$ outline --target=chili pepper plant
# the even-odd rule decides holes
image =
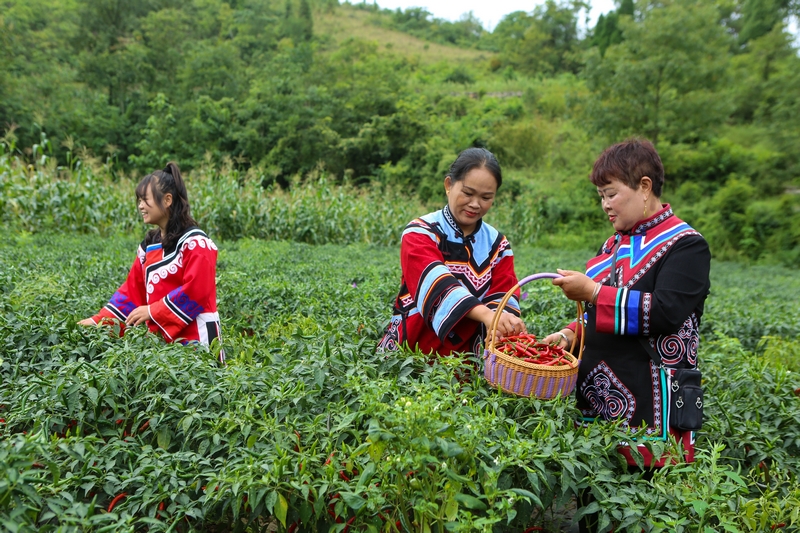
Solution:
[[[564,530],[586,512],[598,512],[602,531],[743,531],[798,530],[799,517],[800,398],[793,393],[800,383],[789,365],[798,361],[769,356],[769,346],[787,346],[786,355],[799,345],[796,329],[775,329],[769,340],[751,337],[768,327],[743,329],[737,338],[730,314],[713,301],[750,305],[748,314],[772,321],[768,302],[800,298],[800,283],[791,272],[775,268],[781,290],[760,284],[761,301],[753,302],[736,288],[743,280],[738,266],[715,262],[700,359],[705,379],[706,421],[698,437],[697,463],[669,465],[649,480],[637,472],[623,472],[618,442],[636,437],[615,423],[582,425],[570,397],[546,401],[503,394],[484,383],[480,355],[440,358],[408,350],[384,355],[375,351],[400,280],[396,248],[364,244],[314,245],[277,241],[219,240],[218,291],[223,327],[222,343],[208,349],[169,344],[137,327],[121,338],[111,328],[80,328],[75,322],[103,305],[133,262],[137,239],[17,233],[0,243],[0,528],[11,531],[231,531],[408,532]],[[522,315],[539,339],[572,319],[574,308],[554,286],[544,283],[528,288]],[[583,254],[516,247],[517,269],[520,276],[560,266],[579,269]],[[596,500],[586,508],[576,505],[576,494],[590,490]],[[217,350],[225,348],[228,365],[217,365]],[[669,451],[669,444],[649,444],[656,453]]]

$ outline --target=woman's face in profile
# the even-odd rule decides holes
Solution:
[[[644,214],[645,200],[644,196],[640,189],[632,189],[616,178],[612,178],[609,184],[596,187],[600,197],[602,209],[607,215],[615,230],[619,232],[630,231],[636,223],[643,219]]]
[[[487,213],[493,202],[497,191],[497,182],[494,176],[485,168],[475,168],[466,173],[461,181],[454,182],[449,176],[445,178],[445,187],[448,199],[448,206],[456,222],[466,236],[473,232],[478,221]]]

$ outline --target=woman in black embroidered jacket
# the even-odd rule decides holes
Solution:
[[[699,341],[699,326],[709,289],[710,252],[706,241],[697,231],[674,215],[671,206],[660,201],[664,177],[663,165],[653,145],[645,140],[631,140],[608,147],[595,162],[590,178],[600,196],[602,207],[615,231],[602,246],[597,256],[588,261],[586,272],[559,271],[565,277],[553,280],[569,299],[586,302],[586,332],[584,356],[580,366],[576,391],[577,404],[585,419],[619,419],[633,431],[645,426],[648,439],[667,440],[672,436],[681,444],[685,462],[694,461],[693,432],[669,427],[669,387],[674,369],[696,367]],[[574,323],[545,338],[545,342],[571,343],[576,330]],[[654,459],[640,439],[638,445],[646,465],[656,467],[675,457]],[[630,464],[635,464],[629,447],[619,448]]]

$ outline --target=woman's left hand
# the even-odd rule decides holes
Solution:
[[[556,271],[564,277],[554,279],[552,283],[561,288],[567,298],[574,301],[591,301],[592,296],[596,285],[596,282],[581,272],[559,269]]]
[[[145,322],[145,321],[150,319],[149,306],[145,304],[144,306],[140,306],[135,309],[130,313],[125,321],[127,326],[136,326]]]

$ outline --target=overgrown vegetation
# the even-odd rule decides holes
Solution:
[[[490,33],[471,18],[448,24],[419,9],[397,12],[325,1],[28,0],[4,2],[0,21],[0,206],[5,239],[0,244],[0,525],[8,531],[522,531],[530,527],[556,528],[588,511],[598,511],[605,531],[797,531],[799,522],[800,317],[792,306],[800,297],[796,268],[800,255],[799,57],[784,23],[799,12],[797,1],[624,1],[585,36],[577,31],[582,2],[549,0],[531,12],[510,14]],[[500,155],[506,182],[488,219],[511,238],[519,274],[580,267],[608,231],[585,175],[600,149],[629,135],[647,135],[657,142],[668,172],[665,199],[709,240],[715,259],[701,347],[707,405],[696,464],[665,467],[650,481],[619,472],[618,431],[612,424],[576,429],[571,400],[543,402],[497,394],[481,379],[481,360],[438,359],[409,351],[386,358],[373,352],[399,282],[396,242],[406,221],[442,205],[441,179],[458,150],[485,145]],[[214,353],[168,345],[138,330],[120,340],[105,330],[78,328],[75,322],[101,306],[126,273],[143,230],[132,201],[135,180],[172,158],[185,169],[194,216],[220,245],[218,293],[228,367],[217,368]],[[533,332],[548,333],[570,318],[571,308],[556,289],[544,284],[528,288],[522,311]],[[592,489],[597,506],[574,510],[574,496]]]
[[[361,244],[341,246],[243,240],[220,243],[219,292],[228,367],[218,368],[213,353],[167,344],[139,330],[119,339],[102,329],[76,327],[75,321],[99,307],[127,271],[137,239],[74,237],[48,233],[35,236],[20,233],[0,243],[0,470],[0,523],[9,531],[231,531],[522,531],[528,527],[559,528],[588,509],[573,509],[573,496],[591,486],[604,524],[619,531],[740,531],[797,530],[800,493],[797,477],[800,437],[796,374],[800,327],[796,314],[785,317],[781,333],[769,329],[775,302],[800,298],[800,284],[790,269],[774,268],[757,301],[739,289],[750,277],[735,264],[715,262],[701,350],[707,398],[706,423],[699,436],[697,464],[668,466],[649,483],[634,474],[620,476],[617,428],[603,424],[577,429],[571,399],[545,402],[498,394],[480,377],[480,360],[438,359],[407,351],[384,358],[373,351],[399,281],[396,248]],[[523,313],[533,332],[546,333],[570,318],[573,309],[556,288],[544,283],[527,287]],[[519,274],[579,266],[588,253],[516,247]],[[731,308],[739,308],[763,327],[742,328]],[[771,357],[770,347],[779,347],[785,361]]]
[[[389,12],[371,4],[350,5],[320,0],[289,0],[277,3],[264,0],[143,1],[32,0],[6,2],[0,25],[0,124],[6,129],[6,153],[36,164],[36,145],[65,168],[75,156],[96,158],[116,174],[139,175],[175,158],[185,170],[226,167],[249,178],[247,187],[288,186],[321,168],[331,184],[391,186],[426,203],[438,197],[444,172],[458,151],[472,145],[485,145],[500,155],[513,193],[548,205],[542,228],[551,235],[567,224],[573,233],[596,226],[585,209],[591,194],[584,181],[594,157],[608,144],[630,135],[645,135],[657,142],[668,172],[665,199],[675,203],[678,212],[710,238],[716,257],[796,264],[800,256],[800,164],[798,110],[800,99],[800,57],[785,24],[798,14],[798,1],[625,1],[585,33],[578,30],[586,6],[575,0],[549,0],[529,12],[511,13],[490,33],[470,18],[447,24],[421,9]]]

